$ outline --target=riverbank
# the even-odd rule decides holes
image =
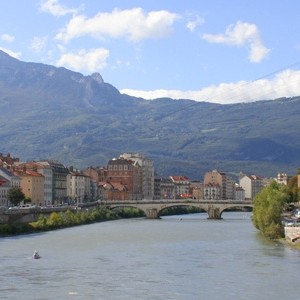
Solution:
[[[98,207],[92,210],[79,210],[75,212],[70,210],[63,212],[52,212],[49,217],[47,217],[40,215],[39,219],[35,222],[19,224],[11,224],[13,225],[6,224],[0,225],[0,237],[4,237],[25,234],[50,231],[65,228],[94,223],[120,219],[125,218],[134,218],[143,216],[140,211],[131,208],[118,211],[112,211],[106,208],[100,208]]]

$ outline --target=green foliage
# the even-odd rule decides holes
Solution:
[[[118,216],[122,218],[134,218],[143,217],[145,216],[144,212],[138,209],[134,208],[124,208],[117,211]]]
[[[202,212],[202,210],[198,208],[192,206],[188,206],[182,207],[182,206],[180,207],[173,207],[167,208],[162,211],[161,216],[174,215],[188,214],[193,213],[197,213]]]
[[[13,206],[19,205],[21,201],[23,201],[25,198],[25,196],[21,189],[22,188],[17,188],[13,187],[15,188],[10,188],[7,195],[8,199]]]
[[[282,218],[281,216],[284,209],[285,205],[289,200],[289,196],[284,187],[274,182],[264,189],[256,196],[254,200],[253,219],[253,223],[256,228],[261,231],[264,236],[271,239],[276,239],[284,236],[284,229],[282,223]]]

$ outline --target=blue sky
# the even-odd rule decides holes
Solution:
[[[182,98],[219,103],[230,103],[247,102],[300,95],[300,1],[296,0],[276,1],[272,0],[192,0],[163,0],[140,1],[88,0],[12,0],[0,2],[0,49],[23,61],[38,62],[67,68],[88,75],[98,71],[105,81],[117,87],[121,92],[147,99],[162,97]]]

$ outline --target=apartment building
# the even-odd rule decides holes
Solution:
[[[132,161],[139,164],[140,167],[141,165],[142,171],[142,198],[145,199],[154,199],[154,170],[153,161],[147,158],[144,154],[140,153],[124,153],[118,158],[121,158]]]
[[[29,198],[31,201],[31,205],[43,205],[44,203],[44,176],[41,174],[35,171],[28,169],[27,170],[25,166],[22,168],[14,168],[13,172],[15,176],[17,176],[22,179],[21,180],[20,186],[26,198]]]
[[[74,169],[72,166],[69,170],[69,174],[67,176],[67,197],[77,204],[91,201],[93,197],[92,192],[92,187],[91,182],[92,178],[86,175],[82,172],[80,170]]]
[[[41,205],[45,206],[50,205],[52,204],[53,200],[53,185],[53,175],[52,168],[48,165],[42,164],[34,161],[32,162],[25,162],[15,163],[14,166],[21,169],[25,167],[27,170],[31,170],[36,172],[44,176],[44,195],[42,200],[41,198]]]
[[[245,199],[248,200],[253,200],[256,194],[260,192],[264,187],[263,180],[261,177],[254,175],[248,175],[240,174],[239,185],[239,186],[243,188],[245,192]]]
[[[123,158],[113,159],[109,160],[107,167],[107,179],[106,181],[107,185],[101,183],[101,187],[111,189],[112,191],[117,188],[116,192],[120,193],[120,190],[124,194],[125,192],[126,196],[121,196],[126,200],[138,200],[143,199],[143,188],[142,184],[143,180],[142,174],[142,168],[138,162]]]
[[[52,171],[52,203],[50,204],[59,204],[66,203],[68,202],[67,189],[67,176],[69,172],[68,168],[66,167],[61,163],[57,161],[49,160],[45,160],[43,161],[38,161],[38,163],[44,166],[50,167]]]
[[[175,197],[176,199],[185,198],[191,198],[192,196],[190,190],[190,182],[189,178],[185,176],[180,175],[178,176],[170,176],[171,181],[174,183],[175,189]]]

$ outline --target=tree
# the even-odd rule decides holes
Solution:
[[[17,188],[15,187],[10,189],[9,189],[7,197],[8,197],[8,199],[13,206],[16,206],[20,204],[20,202],[24,200],[25,199],[25,195],[22,191],[21,188]]]
[[[272,183],[272,184],[265,188],[258,194],[256,196],[254,200],[253,219],[254,226],[261,231],[263,235],[269,238],[274,239],[280,238],[284,236],[284,229],[281,216],[285,206],[285,204],[289,202],[290,198],[285,188],[281,185],[275,182]]]

